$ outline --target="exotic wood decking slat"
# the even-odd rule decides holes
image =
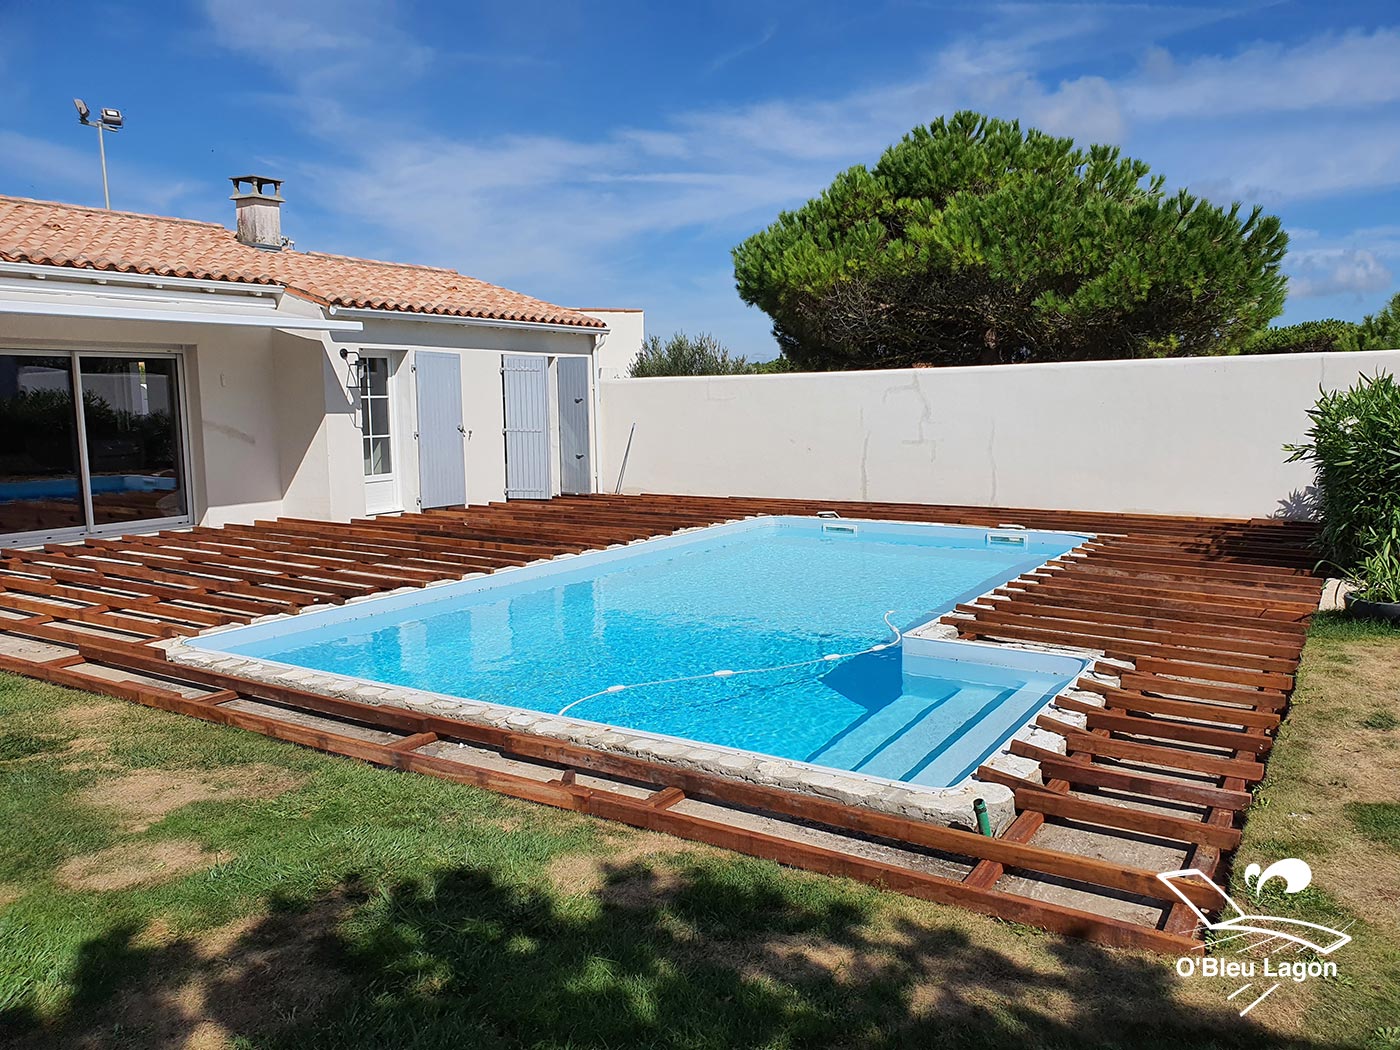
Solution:
[[[1043,626],[1031,626],[998,618],[960,618],[949,616],[943,622],[954,626],[967,638],[1040,642],[1100,651],[1113,658],[1137,662],[1155,658],[1161,666],[1169,665],[1182,669],[1171,673],[1204,680],[1276,688],[1292,688],[1289,676],[1266,670],[1257,671],[1228,666],[1235,660],[1247,658],[1190,648],[1186,646],[1115,637],[1102,632],[1074,629],[1057,622],[1046,621]],[[1261,658],[1247,657],[1253,663]]]
[[[1277,637],[1301,639],[1307,630],[1304,622],[1258,615],[1238,615],[1236,607],[1225,605],[1218,606],[1195,604],[1188,606],[1166,600],[1143,598],[1127,601],[1094,592],[1091,587],[1074,584],[1067,586],[1048,585],[1031,581],[1016,581],[1017,589],[1005,588],[998,591],[1016,598],[1022,604],[1033,605],[1040,603],[1080,607],[1086,603],[1094,603],[1106,613],[1119,613],[1131,615],[1162,616],[1181,621],[1208,624],[1218,623],[1226,626],[1259,629],[1261,624],[1268,624],[1264,629],[1277,628]]]
[[[11,574],[3,578],[3,588],[12,593],[24,593],[70,600],[91,605],[103,605],[115,609],[136,610],[178,623],[188,623],[207,627],[242,621],[210,611],[188,608],[157,598],[116,591],[51,583],[43,580],[36,580]]]
[[[289,611],[284,603],[270,603],[239,596],[215,593],[196,585],[167,585],[167,581],[152,581],[148,575],[103,571],[93,567],[68,568],[81,563],[54,558],[22,560],[0,556],[0,567],[12,573],[43,576],[49,579],[80,585],[100,586],[129,593],[141,593],[151,597],[184,602],[233,614],[263,615],[272,612]],[[9,577],[0,577],[1,584]]]
[[[1296,666],[1296,659],[1285,655],[1289,647],[1209,635],[1097,622],[1085,614],[1080,616],[1048,615],[1023,611],[1013,603],[965,603],[957,607],[956,612],[973,616],[981,623],[1031,627],[1037,624],[1048,624],[1052,629],[1086,638],[1122,639],[1124,644],[1140,642],[1149,644],[1179,647],[1229,658],[1250,657],[1255,667],[1279,670]]]
[[[207,531],[191,530],[189,534],[197,537],[200,549],[216,550],[231,554],[250,552],[252,557],[277,561],[281,564],[314,570],[329,570],[337,575],[374,581],[393,580],[408,584],[433,582],[441,578],[440,572],[406,567],[383,557],[348,549],[300,547],[289,542],[278,542],[269,537],[220,536],[216,529]]]
[[[1083,595],[1086,591],[1099,595],[1109,609],[1117,605],[1204,612],[1228,618],[1223,622],[1236,622],[1246,625],[1262,620],[1284,619],[1301,623],[1313,611],[1300,608],[1298,603],[1269,603],[1265,601],[1246,602],[1227,597],[1208,590],[1201,590],[1197,594],[1169,593],[1152,587],[1117,584],[1100,579],[1088,579],[1081,575],[1032,573],[1025,576],[1024,584],[1034,584],[1041,594]]]
[[[304,543],[309,538],[339,542],[343,540],[357,547],[382,552],[387,556],[395,549],[418,552],[447,561],[468,563],[490,569],[508,565],[520,565],[534,558],[544,556],[554,549],[549,547],[522,548],[518,545],[481,541],[444,538],[428,533],[416,534],[403,529],[360,527],[344,524],[320,523],[285,518],[266,522],[256,522],[255,527],[266,528],[275,534],[283,533],[300,537]]]
[[[0,631],[72,648],[73,653],[36,661],[0,654],[0,667],[234,725],[383,765],[441,776],[888,887],[1106,942],[1181,952],[1198,932],[1153,876],[1126,864],[1028,844],[1048,822],[1088,820],[1104,843],[1157,829],[1193,843],[1191,863],[1213,873],[1238,837],[1234,814],[1244,812],[1292,686],[1306,623],[1319,594],[1308,524],[1021,509],[736,497],[595,495],[457,508],[337,523],[293,518],[0,553],[0,607],[28,616],[0,620]],[[399,586],[416,586],[757,514],[814,514],[826,509],[845,517],[1058,530],[1096,534],[1077,551],[961,607],[952,621],[967,636],[1024,638],[1105,651],[1128,663],[1115,684],[1084,680],[1105,706],[1067,698],[1055,706],[1089,720],[1084,731],[1044,714],[1037,723],[1066,737],[1068,756],[1014,741],[1012,751],[1041,761],[1045,782],[1014,785],[1022,810],[1002,840],[597,751],[564,742],[285,689],[168,663],[145,643],[150,632],[181,633]],[[725,826],[673,807],[684,798],[766,812],[791,820],[972,859],[974,865],[961,882],[772,834]],[[1004,872],[1014,871],[1163,902],[1157,929],[995,889]],[[452,739],[567,771],[547,782],[435,757],[419,748]],[[388,745],[281,720],[279,710],[399,733]],[[572,769],[656,785],[651,802],[573,783]],[[1201,821],[1154,811],[1154,801],[1205,808]],[[85,663],[124,670],[155,685],[83,673]],[[191,700],[159,682],[191,684],[207,694]],[[256,700],[261,713],[239,709],[233,698]],[[1115,791],[1112,806],[1086,793]]]
[[[1074,620],[1186,635],[1208,634],[1221,644],[1252,643],[1293,657],[1301,650],[1304,634],[1293,621],[1266,621],[1270,626],[1261,626],[1258,616],[1240,617],[1241,623],[1226,623],[1208,612],[1167,604],[1145,606],[1111,600],[1106,603],[1090,589],[1071,591],[1037,586],[1033,580],[1019,578],[961,605],[976,606],[965,611],[997,610],[1054,619]],[[1232,651],[1249,652],[1249,647]]]
[[[1255,619],[1251,625],[1224,624],[1210,619],[1204,614],[1192,615],[1182,610],[1157,610],[1153,612],[1120,612],[1096,606],[1090,594],[1079,597],[1066,595],[1054,596],[1008,586],[997,589],[979,600],[984,604],[1013,608],[1023,615],[1042,615],[1048,618],[1087,618],[1097,623],[1179,630],[1188,633],[1207,631],[1221,640],[1262,642],[1286,651],[1285,655],[1295,659],[1303,647],[1304,632],[1300,630],[1295,635],[1276,624],[1271,627],[1259,627]]]
[[[151,619],[130,616],[112,612],[106,604],[77,606],[57,604],[51,601],[35,600],[16,593],[0,590],[0,606],[22,612],[46,615],[53,618],[104,626],[153,639],[169,637],[173,634],[198,634],[198,628],[157,618]]]
[[[1061,697],[1055,701],[1055,708],[1084,714],[1089,729],[1104,729],[1114,732],[1176,740],[1186,743],[1231,749],[1254,756],[1265,754],[1272,748],[1273,738],[1256,730],[1223,728],[1219,724],[1209,725],[1177,718],[1146,717],[1110,710],[1067,697]]]
[[[1179,803],[1203,805],[1236,811],[1245,810],[1253,797],[1242,789],[1231,791],[1163,775],[1152,775],[1095,763],[1090,755],[1062,755],[1016,740],[1012,746],[1013,753],[1039,761],[1042,773],[1076,786],[1117,790]]]
[[[181,572],[170,571],[150,565],[135,557],[117,558],[106,556],[105,552],[91,551],[84,548],[56,549],[51,545],[33,558],[34,563],[57,562],[98,573],[116,579],[126,579],[134,582],[149,581],[183,587],[212,594],[227,595],[258,603],[268,612],[292,612],[315,600],[313,595],[302,595],[308,600],[299,602],[292,600],[292,594],[274,594],[266,587],[261,588],[245,581],[202,574],[191,569]]]
[[[1102,692],[1106,707],[1131,714],[1138,713],[1171,715],[1223,725],[1267,730],[1276,729],[1282,718],[1275,712],[1196,701],[1180,701],[1148,696],[1128,690],[1106,687]]]
[[[203,551],[196,542],[165,542],[158,545],[136,541],[102,540],[102,550],[117,552],[135,552],[150,556],[141,559],[142,563],[159,568],[169,567],[184,568],[218,578],[242,580],[255,585],[286,589],[312,598],[319,595],[345,597],[367,594],[382,588],[365,583],[336,582],[302,574],[285,565],[268,562],[251,553],[247,557]]]
[[[1015,791],[1018,808],[1037,810],[1046,816],[1058,816],[1074,821],[1133,831],[1195,844],[1209,844],[1231,849],[1238,845],[1241,833],[1236,829],[1090,800],[1050,789],[985,765],[978,772],[979,778],[1010,787]]]
[[[1285,603],[1300,605],[1305,612],[1314,608],[1307,599],[1308,589],[1297,585],[1289,579],[1274,581],[1264,578],[1247,582],[1234,580],[1222,581],[1191,572],[1173,573],[1155,570],[1136,570],[1115,566],[1098,566],[1093,558],[1079,559],[1072,565],[1062,563],[1048,564],[1038,571],[1049,574],[1061,574],[1073,570],[1080,580],[1091,578],[1099,586],[1124,590],[1149,590],[1158,595],[1191,597],[1207,595],[1218,596],[1251,605],[1270,607]]]
[[[1162,926],[1164,932],[1186,935],[1200,934],[1200,921],[1195,912],[1184,903],[1178,902],[1172,906]],[[1221,848],[1208,844],[1199,844],[1188,857],[1188,862],[1183,867],[1197,868],[1209,878],[1214,878],[1223,856]],[[1232,826],[1235,814],[1227,809],[1213,808],[1207,811],[1206,822],[1224,826]],[[1227,778],[1222,782],[1225,788],[1231,790],[1242,790],[1245,786],[1243,781],[1233,778]]]
[[[366,582],[347,578],[361,575],[353,563],[345,559],[318,558],[306,553],[272,549],[265,545],[222,543],[189,533],[160,534],[160,550],[168,556],[216,564],[235,564],[275,575],[283,575],[326,583],[341,581],[346,593],[359,593],[366,587]],[[373,591],[381,588],[371,585]]]
[[[1185,748],[1176,748],[1159,741],[1122,740],[1112,737],[1102,737],[1083,732],[1042,714],[1035,719],[1035,725],[1039,728],[1066,736],[1070,746],[1096,756],[1130,759],[1154,765],[1227,777],[1237,777],[1248,782],[1257,782],[1263,778],[1263,765],[1256,761],[1222,757]]]

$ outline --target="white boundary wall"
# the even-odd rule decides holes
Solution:
[[[602,490],[614,490],[632,423],[637,427],[624,479],[623,492],[796,497],[1235,517],[1306,516],[1300,505],[1313,477],[1307,463],[1286,464],[1281,445],[1302,440],[1318,390],[1348,387],[1363,373],[1400,373],[1400,350],[1370,352],[1174,359],[783,375],[611,380],[601,383]]]

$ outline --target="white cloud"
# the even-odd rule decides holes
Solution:
[[[202,7],[216,45],[268,68],[282,83],[249,85],[244,91],[247,102],[274,111],[294,111],[308,132],[328,142],[363,130],[367,111],[378,109],[372,104],[394,99],[400,87],[420,81],[436,67],[441,57],[436,48],[415,38],[398,21],[402,12],[389,0],[295,0],[276,9],[275,30],[270,32],[268,19],[255,17],[245,0],[202,0]]]
[[[1400,185],[1400,113],[1370,116],[1335,115],[1320,121],[1247,127],[1231,123],[1187,125],[1153,137],[1153,167],[1190,184],[1191,188],[1215,199],[1237,199],[1275,207],[1280,204]]]
[[[1232,55],[1212,55],[1177,64],[1166,49],[1152,48],[1137,75],[1124,84],[1121,95],[1124,108],[1136,121],[1161,121],[1175,119],[1212,120],[1235,115],[1365,107],[1400,101],[1400,30],[1379,29],[1371,33],[1353,32],[1310,39],[1290,48],[1263,42]]]
[[[1314,298],[1336,295],[1353,295],[1359,298],[1371,293],[1385,291],[1391,287],[1393,280],[1392,272],[1373,251],[1354,248],[1320,248],[1293,252],[1288,256],[1289,292],[1294,298]]]
[[[60,144],[11,131],[0,129],[0,170],[6,171],[14,183],[31,180],[36,185],[54,183],[70,186],[82,180],[90,183],[100,178],[96,146],[94,142],[90,151],[78,149],[75,145]],[[84,135],[92,135],[96,132],[84,131]]]
[[[0,172],[11,192],[48,199],[55,197],[100,204],[102,174],[94,131],[82,128],[74,121],[74,144],[57,143],[0,128]],[[156,171],[128,162],[112,140],[107,143],[107,163],[113,206],[120,210],[174,214],[178,209],[189,217],[200,217],[180,208],[179,204],[194,187],[192,183],[166,171]],[[56,194],[53,187],[62,187],[62,194]]]
[[[348,77],[363,76],[371,69],[376,78],[421,74],[432,64],[435,49],[416,40],[396,22],[394,6],[386,0],[301,0],[297,3],[277,6],[274,31],[269,31],[269,19],[257,16],[257,8],[241,0],[204,0],[204,12],[220,44],[277,68],[283,74],[305,86]]]
[[[761,48],[773,39],[777,32],[779,26],[775,22],[770,24],[757,36],[719,55],[706,66],[706,72],[712,74],[717,72],[748,54]]]

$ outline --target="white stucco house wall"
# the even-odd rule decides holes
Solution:
[[[603,337],[595,354],[598,378],[603,380],[627,378],[632,364],[641,351],[646,334],[644,310],[625,308],[579,308],[580,312],[603,322],[609,328],[609,333]]]
[[[596,347],[610,333],[605,321],[445,270],[292,250],[280,232],[280,182],[255,176],[233,180],[237,230],[211,224],[0,196],[0,545],[196,524],[219,524],[282,516],[337,520],[446,506],[596,490]]]

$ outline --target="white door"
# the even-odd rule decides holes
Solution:
[[[505,413],[506,465],[506,494],[508,499],[549,499],[552,493],[550,458],[548,358],[543,356],[504,355],[502,369]]]
[[[463,416],[460,359],[459,354],[418,351],[415,360],[419,478],[419,504],[422,509],[464,505],[466,501],[465,449],[466,433]]]
[[[560,491],[564,494],[587,494],[593,491],[589,453],[589,386],[593,360],[586,357],[562,356],[558,358],[558,406],[560,425]]]
[[[389,357],[364,354],[360,360],[360,423],[362,434],[363,461],[367,514],[377,514],[402,510],[396,469],[400,451],[396,446],[394,423],[393,377]]]

